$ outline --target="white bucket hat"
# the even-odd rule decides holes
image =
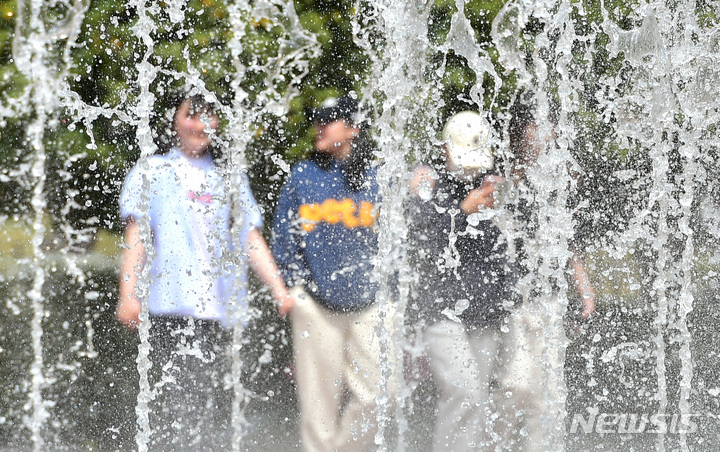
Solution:
[[[447,149],[450,162],[454,167],[469,169],[481,169],[490,172],[494,167],[494,157],[491,147],[491,129],[487,120],[477,112],[469,111],[463,111],[452,116],[446,123],[443,129],[442,138]]]

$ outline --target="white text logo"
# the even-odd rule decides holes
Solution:
[[[573,416],[570,428],[570,434],[577,433],[579,429],[586,434],[592,433],[603,434],[638,434],[642,433],[657,434],[689,434],[697,431],[697,425],[691,418],[701,416],[697,414],[673,414],[601,413],[584,415],[577,413]]]

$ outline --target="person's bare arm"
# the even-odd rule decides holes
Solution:
[[[582,317],[587,318],[595,312],[596,298],[594,289],[591,283],[583,262],[578,254],[574,253],[570,261],[573,274],[573,279],[577,291],[580,296],[583,306]]]
[[[140,231],[136,222],[130,219],[127,224],[125,230],[125,242],[126,248],[123,250],[120,270],[119,293],[119,299],[116,314],[117,319],[125,326],[130,329],[136,328],[140,321],[141,303],[137,296],[135,291],[139,276],[145,264],[145,249],[140,238]]]
[[[295,300],[289,293],[281,276],[275,261],[264,238],[257,229],[252,229],[249,234],[248,247],[251,268],[258,277],[270,288],[272,295],[278,303],[278,311],[283,316],[290,312],[295,304]]]

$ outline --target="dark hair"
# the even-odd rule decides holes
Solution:
[[[347,161],[344,169],[346,181],[349,187],[354,191],[358,191],[362,189],[366,181],[366,176],[374,157],[374,152],[378,147],[369,135],[369,126],[361,125],[359,134],[352,142],[352,151]]]
[[[165,106],[165,113],[157,116],[154,126],[156,132],[158,149],[156,154],[161,155],[167,154],[173,147],[177,145],[177,140],[175,128],[175,118],[181,105],[187,101],[190,101],[190,113],[200,112],[204,112],[215,116],[215,107],[213,103],[206,100],[202,94],[191,94],[191,92],[182,90],[171,93],[167,96],[164,102],[160,102]],[[214,139],[206,150],[217,164],[224,161],[224,154]]]
[[[528,151],[526,143],[526,132],[528,127],[535,124],[539,119],[537,115],[538,104],[536,94],[531,90],[522,90],[517,95],[509,111],[511,117],[508,126],[508,134],[510,150],[512,154],[513,165],[524,165],[528,164]],[[557,103],[550,99],[550,103],[547,121],[556,127],[558,120],[558,107]]]
[[[534,93],[527,91],[522,91],[517,96],[510,108],[510,114],[511,116],[508,127],[508,135],[510,148],[516,159],[523,159],[525,152],[525,135],[527,127],[535,122],[537,103]]]

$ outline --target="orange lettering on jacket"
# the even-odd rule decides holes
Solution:
[[[307,232],[311,232],[315,228],[317,224],[323,221],[329,224],[336,224],[341,222],[346,227],[351,229],[359,227],[372,227],[375,222],[375,213],[373,204],[365,201],[361,202],[359,208],[353,200],[349,199],[344,199],[340,201],[329,199],[320,204],[304,204],[300,206],[299,211],[303,229]]]

